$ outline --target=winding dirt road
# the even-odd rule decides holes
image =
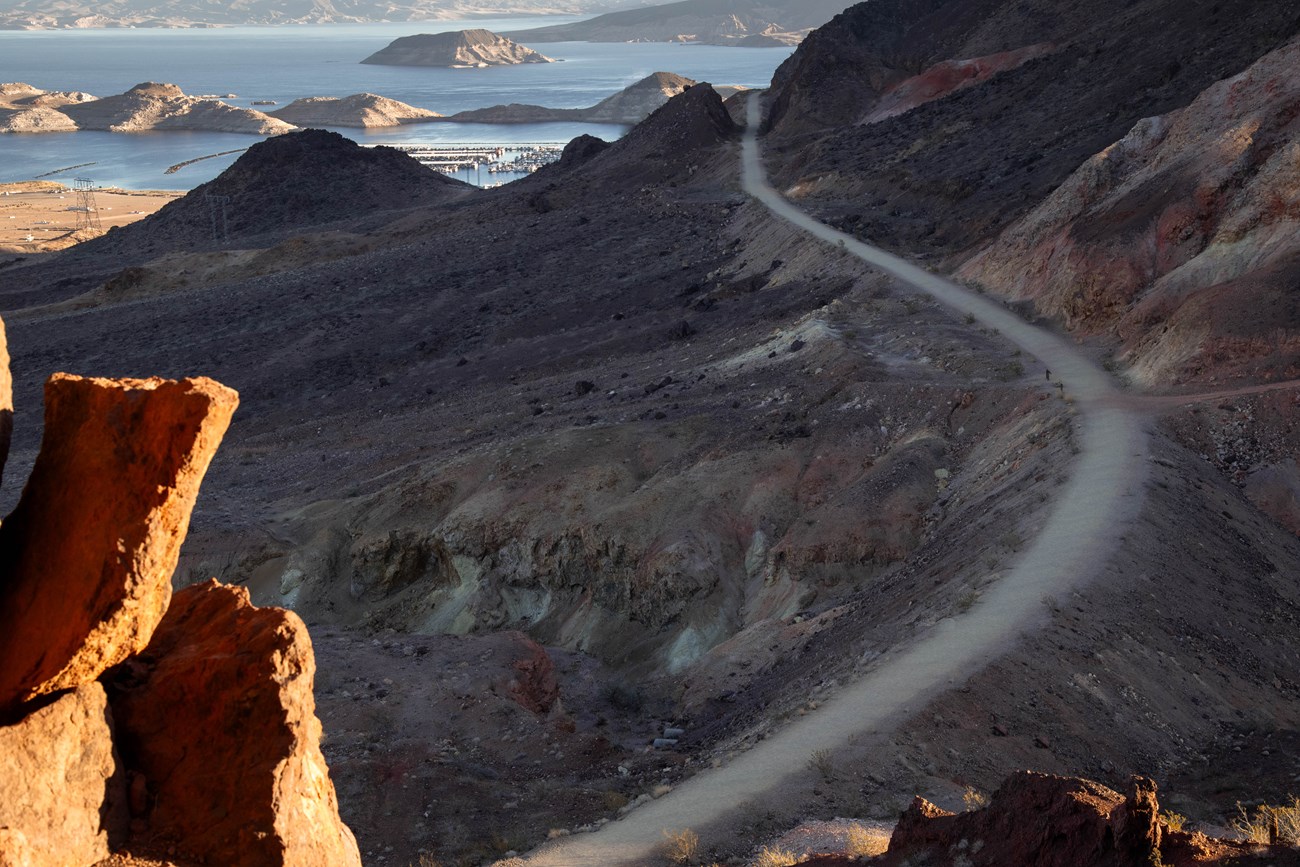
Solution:
[[[563,838],[511,863],[545,867],[609,867],[653,864],[664,843],[663,831],[707,826],[738,804],[772,789],[789,776],[805,772],[812,752],[843,747],[855,734],[884,730],[920,710],[928,698],[963,681],[999,655],[1022,632],[1045,618],[1045,597],[1060,596],[1089,579],[1105,565],[1123,529],[1140,505],[1148,459],[1145,415],[1125,405],[1107,373],[1063,338],[1028,324],[995,302],[821,224],[786,201],[768,184],[761,164],[755,128],[761,109],[755,93],[748,102],[749,122],[742,145],[743,189],[775,214],[816,238],[839,247],[910,286],[930,294],[958,314],[970,314],[1040,360],[1062,380],[1074,401],[1079,449],[1070,477],[1056,498],[1043,529],[1009,573],[990,587],[967,612],[942,621],[913,646],[883,657],[874,670],[807,716],[802,717],[722,768],[701,772],[668,794],[593,833]]]

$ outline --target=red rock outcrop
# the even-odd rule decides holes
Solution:
[[[145,648],[171,597],[171,580],[201,480],[239,401],[235,392],[209,379],[163,380],[109,380],[54,374],[46,384],[45,438],[19,504],[0,529],[0,708],[12,707],[33,697],[90,683],[112,666]]]
[[[109,855],[109,831],[121,830],[125,803],[105,692],[99,684],[90,684],[68,693],[10,725],[0,726],[0,867],[62,867],[93,864]]]
[[[1051,43],[1041,43],[1013,50],[974,58],[942,61],[917,75],[886,87],[879,101],[861,123],[873,123],[903,114],[919,106],[984,82],[1001,72],[1013,69],[1031,60],[1046,55],[1055,49]]]
[[[1300,865],[1300,851],[1214,839],[1199,833],[1170,830],[1160,819],[1155,783],[1147,778],[1133,777],[1127,797],[1089,780],[1023,772],[1011,775],[993,796],[988,808],[952,815],[918,796],[899,820],[886,854],[871,862],[882,865],[963,863],[975,867],[1073,867],[1084,864],[1094,867],[1148,867],[1158,864],[1175,867],[1214,863]]]
[[[12,378],[10,371],[6,337],[3,322],[0,322],[0,480],[2,480],[4,467],[7,460],[13,429],[13,411]]]
[[[545,648],[518,632],[524,655],[513,663],[513,668],[516,673],[507,686],[508,693],[521,706],[535,713],[542,714],[549,712],[559,697],[559,691],[554,664]]]
[[[125,764],[144,778],[147,794],[134,817],[138,843],[165,847],[213,864],[238,864],[242,867],[328,867],[360,864],[355,838],[339,818],[335,791],[320,747],[321,725],[316,716],[313,689],[315,663],[308,631],[297,615],[284,609],[252,607],[246,589],[221,585],[214,580],[178,591],[147,650],[125,668],[112,702]]]

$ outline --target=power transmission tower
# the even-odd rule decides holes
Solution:
[[[78,204],[75,209],[76,217],[76,231],[89,230],[102,231],[102,226],[98,213],[94,195],[94,184],[91,179],[83,178],[76,178],[73,182]]]
[[[209,205],[213,240],[218,241],[226,240],[229,235],[229,206],[231,199],[226,195],[205,194],[205,199]]]

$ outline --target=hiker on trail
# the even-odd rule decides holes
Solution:
[[[1051,376],[1050,369],[1046,369],[1045,372],[1045,378],[1048,382],[1049,381],[1051,380]]]

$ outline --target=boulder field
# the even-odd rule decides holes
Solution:
[[[28,867],[97,863],[114,852],[164,852],[203,862],[251,865],[358,865],[354,836],[342,822],[323,757],[312,692],[314,661],[307,629],[293,613],[249,605],[246,591],[212,582],[191,586],[172,598],[171,579],[202,478],[239,402],[235,392],[209,379],[98,379],[58,373],[47,381],[44,439],[21,500],[0,531],[0,800],[0,864]],[[7,368],[0,380],[0,406],[12,406]]]

